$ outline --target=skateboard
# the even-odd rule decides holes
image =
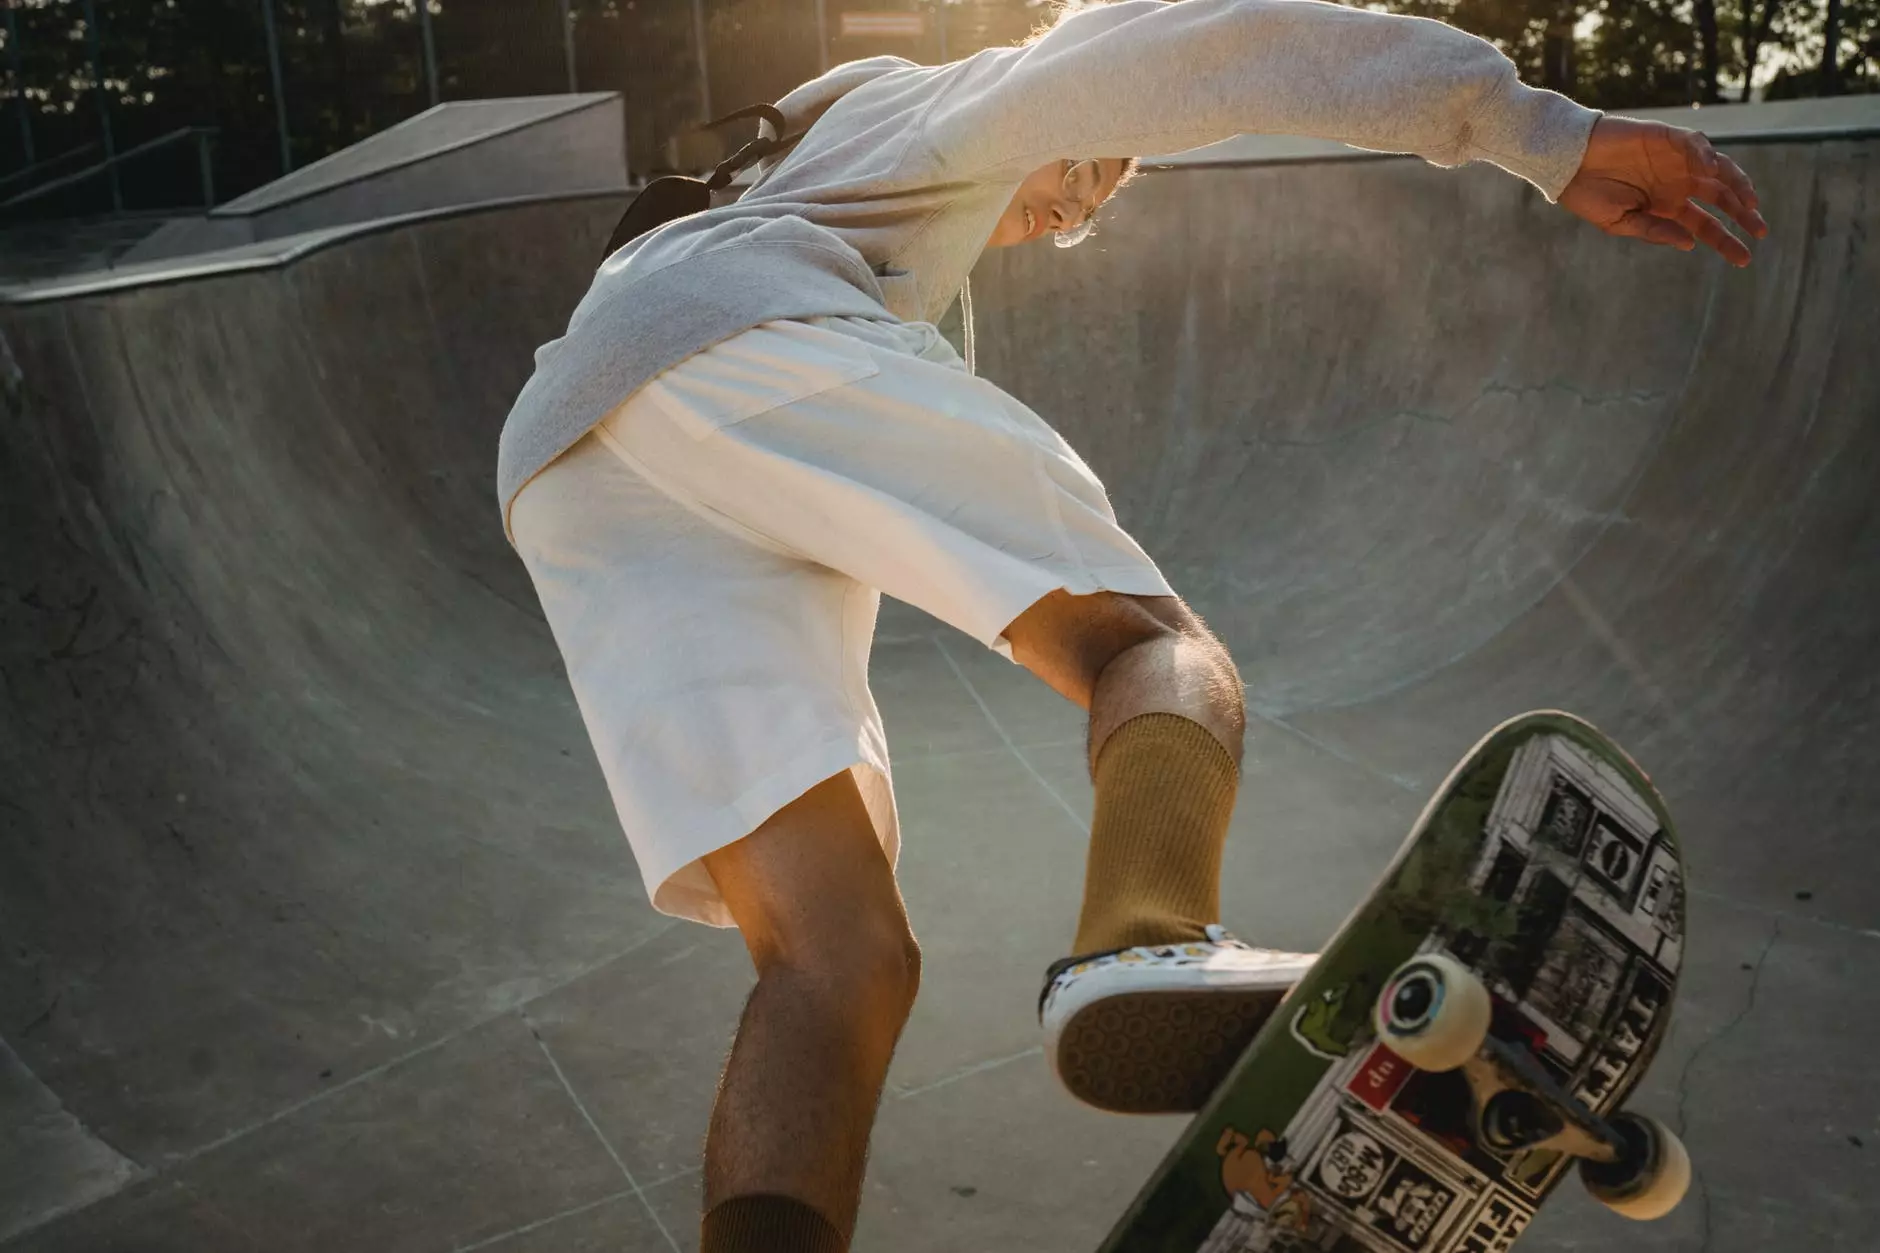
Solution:
[[[1588,723],[1562,712],[1523,714],[1495,729],[1465,756],[1431,800],[1369,898],[1358,906],[1179,1139],[1102,1246],[1102,1253],[1498,1253],[1509,1248],[1571,1170],[1602,1203],[1631,1218],[1658,1218],[1680,1200],[1690,1180],[1689,1156],[1669,1128],[1621,1109],[1667,1034],[1684,945],[1685,866],[1661,795],[1621,748]]]

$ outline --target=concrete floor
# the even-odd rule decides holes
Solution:
[[[646,905],[525,576],[502,542],[491,502],[493,437],[536,344],[558,332],[618,206],[572,200],[470,213],[333,239],[301,256],[183,280],[41,290],[0,304],[6,408],[0,459],[0,1248],[4,1253],[684,1250],[696,1247],[697,1155],[713,1083],[750,975],[736,936],[664,920]],[[1879,892],[1869,816],[1880,801],[1875,652],[1880,645],[1880,374],[1879,139],[1744,146],[1776,230],[1750,273],[1599,239],[1493,171],[1446,174],[1400,160],[1186,170],[1145,176],[1092,246],[994,254],[974,279],[983,370],[1059,424],[1111,485],[1122,517],[1237,650],[1254,716],[1227,875],[1226,922],[1260,943],[1314,947],[1362,894],[1451,760],[1500,716],[1543,703],[1582,711],[1632,746],[1679,812],[1693,868],[1692,947],[1672,1038],[1636,1103],[1683,1130],[1700,1174],[1694,1197],[1660,1224],[1628,1225],[1569,1192],[1546,1210],[1521,1249],[1870,1250],[1880,1246]],[[1181,1127],[1178,1120],[1102,1117],[1057,1092],[1036,1049],[1038,975],[1068,940],[1089,802],[1075,713],[1015,668],[909,609],[888,607],[872,674],[892,740],[906,840],[900,875],[926,955],[924,988],[883,1102],[858,1250],[1089,1250]]]

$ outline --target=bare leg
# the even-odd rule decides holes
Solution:
[[[760,976],[741,1020],[714,1106],[705,1151],[704,1204],[708,1213],[727,1201],[760,1196],[792,1198],[822,1215],[846,1244],[854,1228],[870,1133],[890,1060],[918,987],[919,957],[897,888],[852,778],[845,772],[813,788],[745,839],[705,859],[739,926]],[[724,1247],[773,1247],[732,1242]]]

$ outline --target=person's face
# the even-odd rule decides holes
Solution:
[[[1079,162],[1056,160],[1033,171],[1020,185],[987,242],[987,247],[1003,247],[1030,242],[1051,233],[1070,230],[1084,220],[1112,193],[1127,163],[1123,158],[1103,158]]]

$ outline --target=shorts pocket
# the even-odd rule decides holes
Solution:
[[[867,347],[851,338],[820,328],[785,321],[757,326],[687,359],[646,384],[642,392],[696,439],[788,404],[879,374],[880,365]]]

